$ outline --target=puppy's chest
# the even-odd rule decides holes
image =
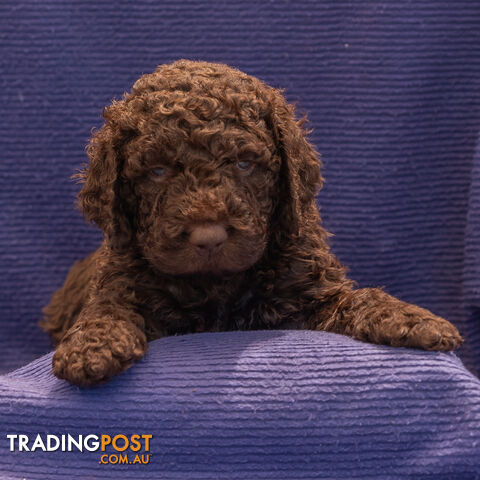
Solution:
[[[191,292],[187,296],[185,291],[180,289],[173,284],[162,294],[150,299],[150,305],[145,305],[145,317],[148,329],[159,332],[157,336],[204,332],[225,331],[248,328],[245,321],[249,317],[255,302],[252,292],[248,291],[235,295],[230,295],[220,292],[209,292],[209,296],[200,290]]]

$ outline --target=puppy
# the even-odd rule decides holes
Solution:
[[[86,218],[101,227],[105,239],[98,250],[73,266],[62,288],[54,294],[41,324],[58,346],[53,358],[53,374],[83,387],[102,382],[124,370],[146,353],[148,341],[167,335],[245,329],[314,329],[349,335],[359,340],[387,345],[449,351],[463,343],[455,326],[425,309],[400,301],[378,288],[357,290],[330,249],[313,196],[322,184],[318,154],[308,141],[302,122],[297,122],[293,106],[288,104],[281,92],[237,70],[221,64],[180,60],[141,77],[121,101],[115,101],[104,111],[105,123],[93,136],[86,150],[91,162],[79,176],[84,183],[79,195],[79,206]]]

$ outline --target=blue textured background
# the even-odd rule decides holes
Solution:
[[[5,371],[21,365],[50,349],[48,339],[35,325],[51,293],[60,286],[71,263],[96,247],[101,235],[86,224],[72,207],[77,187],[68,177],[86,160],[84,150],[91,128],[101,124],[101,108],[124,93],[142,73],[151,72],[157,65],[182,58],[227,62],[278,87],[286,87],[289,100],[298,102],[301,112],[308,112],[314,131],[312,138],[323,155],[326,186],[318,198],[326,227],[336,234],[332,246],[343,262],[351,266],[351,276],[363,286],[385,285],[388,292],[431,309],[455,322],[468,341],[459,354],[470,369],[480,364],[480,149],[477,143],[480,126],[480,2],[429,1],[375,2],[310,1],[220,2],[195,1],[171,2],[140,0],[133,2],[23,1],[3,0],[0,6],[0,368]]]

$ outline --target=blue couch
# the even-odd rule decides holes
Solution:
[[[479,478],[478,383],[474,376],[480,371],[480,116],[480,3],[463,1],[381,2],[288,1],[262,2],[153,1],[84,3],[71,0],[47,2],[4,0],[0,5],[0,367],[2,392],[0,398],[0,478],[71,478],[86,471],[91,478],[256,478],[448,478]],[[84,148],[92,127],[101,125],[100,109],[129,88],[140,74],[152,71],[156,66],[182,57],[226,62],[286,90],[287,97],[310,115],[313,141],[323,156],[326,184],[318,198],[324,225],[335,234],[331,247],[361,286],[384,286],[389,293],[432,310],[454,322],[467,341],[456,356],[370,346],[322,333],[255,332],[177,337],[154,342],[148,357],[124,376],[97,390],[83,391],[52,378],[48,373],[51,344],[36,324],[52,292],[61,285],[71,263],[97,247],[101,234],[83,221],[72,205],[79,186],[68,179],[86,159]],[[126,466],[98,465],[97,457],[86,453],[10,452],[6,433],[89,433],[154,431],[152,464]],[[171,390],[169,380],[184,375],[185,387],[178,381]]]
[[[210,479],[392,479],[397,478],[474,479],[480,476],[480,381],[467,371],[455,355],[365,344],[340,335],[308,331],[260,331],[201,334],[170,337],[153,342],[145,359],[105,386],[84,391],[50,375],[51,353],[0,379],[0,413],[3,433],[28,435],[30,450],[38,434],[70,435],[152,435],[148,450],[142,449],[141,454],[150,455],[148,464],[98,464],[114,455],[127,455],[128,461],[133,462],[136,454],[129,449],[120,452],[107,445],[104,451],[43,451],[38,447],[32,452],[20,451],[18,441],[4,438],[0,439],[0,471],[15,478],[42,479],[81,478]],[[118,440],[118,447],[123,448],[125,441]]]

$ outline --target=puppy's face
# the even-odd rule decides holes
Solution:
[[[136,206],[136,241],[146,259],[159,271],[173,275],[206,274],[218,276],[246,270],[260,259],[267,245],[270,219],[274,210],[280,161],[275,152],[274,142],[263,121],[256,118],[239,118],[229,113],[221,114],[213,119],[205,119],[205,112],[200,118],[184,107],[177,105],[174,129],[170,115],[150,115],[141,134],[126,146],[124,175],[133,187]]]
[[[105,125],[94,134],[87,148],[91,163],[79,176],[85,181],[79,196],[79,205],[87,219],[95,222],[103,231],[112,250],[119,251],[133,247],[160,272],[175,275],[205,274],[219,276],[246,270],[262,258],[268,242],[280,249],[289,238],[295,238],[319,222],[314,196],[317,187],[321,186],[318,154],[306,138],[306,132],[296,119],[293,105],[288,104],[280,91],[267,86],[257,79],[225,65],[181,60],[159,67],[154,73],[141,76],[131,91],[104,111]]]

